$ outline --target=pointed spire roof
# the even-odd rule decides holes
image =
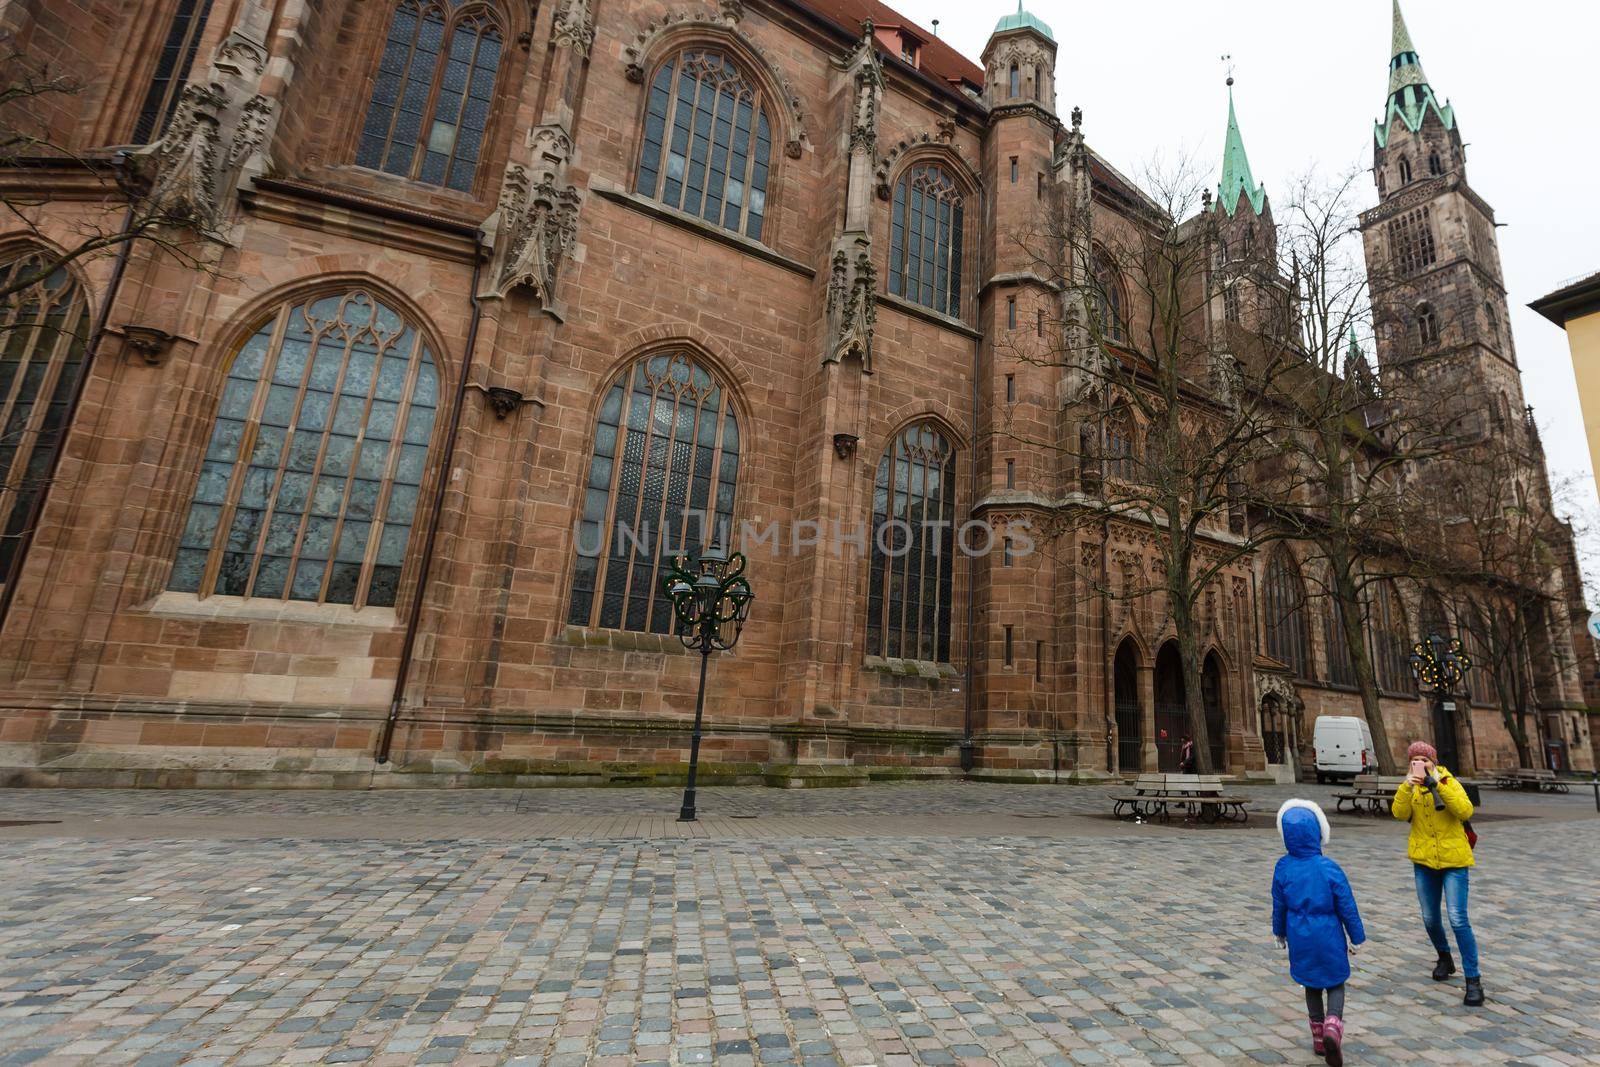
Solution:
[[[1258,215],[1262,212],[1266,195],[1264,187],[1254,181],[1236,116],[1232,90],[1233,80],[1231,75],[1227,80],[1229,102],[1228,119],[1222,171],[1217,194],[1217,207],[1231,216],[1236,214],[1241,195],[1247,199],[1253,212]]]
[[[1398,0],[1393,0],[1391,56],[1385,115],[1376,125],[1375,132],[1378,147],[1386,146],[1390,124],[1398,116],[1412,132],[1419,129],[1430,107],[1439,117],[1447,130],[1453,128],[1455,123],[1453,108],[1437,100],[1424,73]]]

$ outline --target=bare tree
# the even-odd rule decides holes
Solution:
[[[1280,534],[1264,527],[1253,531],[1244,521],[1245,478],[1274,450],[1269,402],[1290,350],[1281,344],[1259,345],[1247,356],[1231,351],[1214,323],[1213,302],[1218,299],[1216,216],[1193,167],[1181,163],[1145,178],[1146,194],[1135,194],[1115,211],[1094,212],[1083,195],[1049,217],[1042,229],[1017,238],[1063,298],[1059,340],[1011,354],[1017,360],[1062,368],[1064,418],[1079,430],[1075,440],[1042,440],[1010,430],[1001,431],[1032,446],[1064,450],[1076,472],[1082,503],[1063,510],[1062,529],[1125,522],[1151,534],[1156,550],[1155,575],[1105,594],[1157,600],[1172,623],[1180,653],[1185,709],[1199,771],[1213,771],[1202,683],[1201,615],[1207,595],[1217,589],[1228,569]],[[1068,146],[1083,165],[1081,139]]]

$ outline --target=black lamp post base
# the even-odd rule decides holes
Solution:
[[[681,822],[692,822],[697,821],[695,801],[692,795],[686,797],[676,821]]]

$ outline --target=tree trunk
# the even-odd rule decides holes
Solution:
[[[1217,769],[1212,766],[1208,723],[1206,719],[1201,682],[1201,666],[1198,643],[1194,628],[1193,605],[1187,600],[1187,575],[1178,581],[1168,580],[1168,593],[1178,640],[1184,683],[1184,699],[1197,773],[1205,774],[1217,773]]]
[[[1365,717],[1372,735],[1380,774],[1390,776],[1399,775],[1399,766],[1392,749],[1380,702],[1380,694],[1371,657],[1367,653],[1363,610],[1354,580],[1350,577],[1350,563],[1330,558],[1329,565],[1333,574],[1332,593],[1339,605],[1343,634],[1359,689]]]

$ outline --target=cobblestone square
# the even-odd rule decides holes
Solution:
[[[660,790],[333,793],[49,791],[0,792],[0,1064],[536,1063],[541,1064],[1194,1064],[1312,1062],[1300,995],[1269,932],[1271,867],[1282,850],[1270,815],[1291,791],[1333,804],[1328,787],[1254,788],[1249,827],[1137,826],[1108,820],[1105,788],[948,784],[823,791],[703,790],[699,825],[672,823],[678,794]],[[1459,982],[1436,984],[1404,854],[1404,827],[1388,819],[1335,815],[1331,854],[1347,869],[1371,937],[1349,986],[1347,1063],[1593,1063],[1600,1058],[1600,935],[1595,922],[1600,825],[1588,793],[1539,797],[1486,792],[1472,905],[1490,1003],[1476,1013],[1462,1008]]]

